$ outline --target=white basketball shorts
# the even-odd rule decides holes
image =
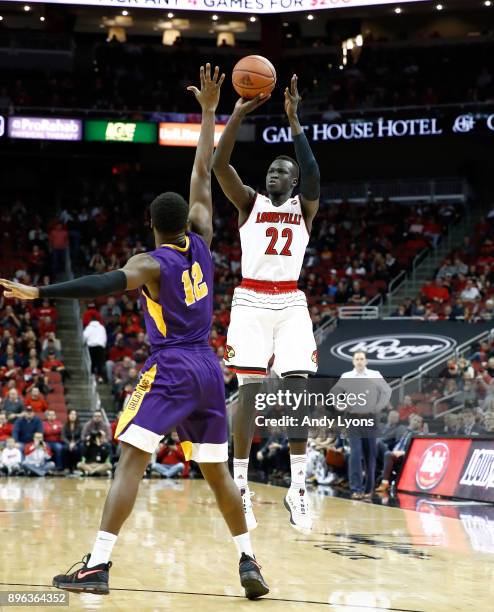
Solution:
[[[285,376],[290,374],[313,373],[317,371],[317,349],[305,294],[301,291],[271,295],[257,292],[240,287],[235,290],[232,302],[231,317],[224,357],[226,367],[238,374],[256,374],[262,376],[266,375],[269,362],[274,353],[273,369],[278,376]]]

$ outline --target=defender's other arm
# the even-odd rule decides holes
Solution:
[[[0,278],[0,285],[5,288],[4,295],[8,298],[15,298],[27,300],[42,298],[91,299],[125,291],[133,290],[143,285],[159,282],[160,267],[158,262],[146,253],[142,253],[131,257],[122,269],[102,274],[85,276],[66,282],[53,284],[41,287],[33,287]]]

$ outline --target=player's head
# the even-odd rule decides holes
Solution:
[[[168,235],[178,233],[186,229],[189,208],[188,204],[182,196],[174,192],[165,192],[156,197],[152,202],[150,206],[151,224],[153,229],[160,235]]]
[[[299,179],[299,167],[296,161],[288,156],[282,155],[275,158],[268,169],[266,177],[266,190],[271,195],[279,195],[286,194],[290,195],[298,183]]]

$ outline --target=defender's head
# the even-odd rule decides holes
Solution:
[[[164,235],[176,234],[186,229],[189,208],[188,204],[182,196],[174,192],[165,192],[156,197],[152,202],[150,206],[151,224],[152,228],[159,234]]]
[[[271,195],[291,194],[298,183],[299,179],[299,167],[296,161],[289,156],[281,155],[276,158],[271,164],[266,175],[266,190]]]

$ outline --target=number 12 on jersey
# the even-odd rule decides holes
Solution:
[[[190,270],[185,270],[182,275],[182,281],[184,288],[186,305],[189,306],[202,299],[208,295],[208,286],[203,280],[203,273],[199,263],[195,261]]]
[[[291,256],[292,254],[290,248],[293,238],[293,230],[290,228],[284,228],[281,234],[282,238],[286,239],[283,247],[280,253],[277,249],[277,244],[279,236],[279,230],[275,227],[271,226],[266,229],[266,236],[271,238],[270,242],[265,252],[266,255],[276,255]]]

